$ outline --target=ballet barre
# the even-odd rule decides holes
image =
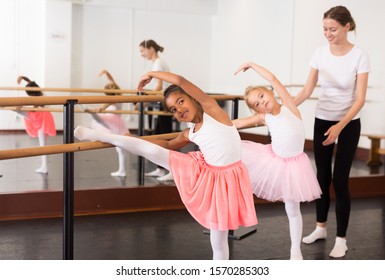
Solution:
[[[113,96],[50,96],[28,97],[0,97],[0,107],[15,106],[26,106],[30,105],[33,106],[56,105],[65,105],[68,100],[76,100],[76,104],[89,104],[112,103],[130,103],[163,102],[164,96],[152,95],[124,96],[117,95]],[[210,96],[219,101],[242,100],[244,96],[232,95],[212,95]]]
[[[18,158],[31,157],[43,155],[62,154],[62,153],[77,152],[99,149],[110,148],[115,147],[114,145],[97,141],[91,142],[79,142],[67,144],[50,145],[38,147],[22,148],[7,150],[0,150],[0,160],[14,159]],[[178,136],[181,132],[174,132],[172,133],[153,135],[140,136],[139,138],[147,140],[152,140],[150,139],[159,140],[169,140],[174,138]],[[131,136],[127,135],[127,137],[137,137],[135,136]]]
[[[142,96],[126,96],[117,95],[113,96],[49,96],[27,97],[0,97],[0,107],[13,106],[26,106],[30,105],[33,106],[56,105],[64,105],[70,100],[76,101],[76,104],[89,104],[112,103],[128,103],[151,102],[160,102],[163,100],[163,96],[150,95]]]

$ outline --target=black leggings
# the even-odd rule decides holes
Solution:
[[[353,120],[342,130],[338,138],[338,143],[326,146],[322,146],[322,142],[327,138],[324,134],[331,126],[336,124],[338,121],[327,121],[316,118],[314,126],[314,149],[315,161],[317,169],[317,178],[321,188],[322,192],[321,198],[316,201],[317,222],[322,223],[326,223],[330,204],[330,187],[332,180],[336,197],[336,209],[335,207],[337,226],[337,237],[346,237],[349,220],[351,203],[348,184],[350,171],[359,140],[361,128],[360,119]],[[332,173],[332,165],[333,151],[335,145],[337,146],[335,157],[334,168]]]

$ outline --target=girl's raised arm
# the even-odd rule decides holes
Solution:
[[[105,74],[109,81],[115,83],[115,82],[112,76],[107,70],[103,69],[99,74],[98,76],[100,77]]]
[[[235,73],[235,75],[242,71],[244,72],[251,68],[252,69],[256,72],[263,78],[268,81],[277,93],[282,101],[283,105],[284,105],[289,108],[292,112],[299,116],[301,116],[300,115],[293,98],[287,90],[282,84],[276,77],[275,75],[265,68],[259,65],[252,62],[248,62],[240,66]]]
[[[204,111],[205,112],[219,121],[224,122],[224,117],[227,123],[232,124],[226,112],[223,111],[215,99],[209,96],[193,83],[181,76],[170,72],[152,71],[142,76],[138,84],[138,90],[142,91],[145,86],[146,85],[151,82],[152,78],[160,79],[174,85],[178,86],[183,89],[186,93],[197,101],[198,101]]]

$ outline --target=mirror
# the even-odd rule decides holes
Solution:
[[[158,55],[169,64],[171,71],[185,76],[209,93],[242,94],[245,87],[254,83],[265,83],[253,75],[233,76],[234,69],[244,61],[255,60],[273,70],[295,95],[307,78],[309,61],[316,47],[325,42],[322,32],[322,14],[331,4],[324,1],[283,1],[276,5],[267,0],[259,1],[243,1],[217,0],[201,1],[183,0],[111,1],[101,0],[79,1],[29,1],[5,0],[0,3],[0,29],[6,40],[0,45],[1,69],[0,84],[4,86],[17,86],[16,79],[19,75],[25,75],[34,80],[42,87],[61,88],[103,88],[108,82],[105,76],[97,76],[103,68],[108,70],[121,89],[135,89],[137,81],[141,75],[152,68],[153,62],[141,56],[139,45],[143,40],[153,39],[165,49]],[[367,31],[377,26],[374,19],[366,16],[371,11],[385,11],[384,4],[373,1],[372,5],[365,5],[357,0],[349,4],[361,31],[352,39],[373,55],[372,64],[374,71],[368,92],[368,101],[363,112],[363,132],[384,131],[378,120],[383,118],[383,100],[379,100],[383,83],[378,73],[383,70],[384,53],[385,35],[378,34],[374,40]],[[118,169],[118,156],[113,147],[103,150],[76,153],[76,188],[132,187],[137,185],[137,156],[128,156],[126,160],[127,177],[114,177],[110,174]],[[41,163],[40,157],[0,161],[0,193],[8,193],[51,189],[52,185],[62,189],[62,155],[48,156],[49,174],[41,174],[33,172]],[[25,135],[23,117],[11,111],[1,110],[1,149],[39,146],[38,141]],[[306,138],[311,140],[315,101],[309,100],[301,108],[306,120]],[[138,120],[136,115],[124,115],[124,119],[131,131],[137,129]],[[90,115],[77,113],[75,124],[89,124],[92,120]],[[368,176],[371,171],[363,162],[357,169],[357,176]],[[62,130],[63,119],[61,113],[53,113],[58,133]],[[46,140],[48,145],[59,144],[63,142],[61,133]],[[1,90],[2,96],[26,96],[25,92]],[[45,95],[94,95],[94,93],[52,92]],[[365,152],[370,146],[370,141],[363,136],[359,146]],[[245,132],[267,135],[266,128],[256,128]],[[241,101],[239,117],[251,114]],[[146,177],[145,186],[160,184],[155,178]],[[152,171],[156,166],[146,161],[145,171]],[[133,104],[123,104],[123,110],[135,109]],[[383,168],[379,168],[378,175],[383,176]]]

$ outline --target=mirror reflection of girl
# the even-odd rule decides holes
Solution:
[[[241,226],[247,227],[257,224],[254,202],[247,168],[241,161],[241,140],[237,130],[225,111],[220,107],[215,99],[206,94],[194,84],[179,75],[167,72],[149,72],[141,77],[138,88],[139,91],[154,78],[166,81],[173,84],[166,89],[164,102],[167,108],[179,122],[192,123],[191,127],[186,129],[175,138],[170,140],[158,140],[148,141],[132,136],[122,136],[105,133],[85,127],[76,127],[75,136],[80,140],[95,140],[110,143],[125,149],[134,154],[142,156],[172,172],[179,193],[184,204],[194,219],[204,227],[210,230],[210,239],[213,252],[213,259],[229,260],[228,231],[236,229]],[[185,154],[177,151],[191,142],[196,143],[201,150]]]
[[[263,125],[268,127],[272,140],[272,144],[268,145],[247,141],[242,142],[243,155],[242,159],[248,168],[254,194],[258,197],[270,201],[283,201],[289,222],[290,236],[291,240],[290,259],[294,260],[303,259],[301,251],[301,242],[303,225],[299,202],[312,201],[320,197],[321,191],[312,166],[310,160],[304,152],[305,133],[301,115],[295,104],[294,100],[277,78],[268,70],[254,63],[250,62],[240,66],[236,73],[251,69],[268,81],[280,97],[282,104],[278,103],[272,90],[258,86],[246,88],[245,99],[248,106],[257,113],[251,116],[233,121],[237,128],[242,128]]]
[[[16,112],[20,114],[24,117],[25,128],[28,135],[33,138],[38,138],[39,144],[41,146],[45,146],[46,142],[47,136],[56,136],[56,128],[52,113],[51,112],[37,111],[36,112],[30,111],[21,111],[20,108],[22,107],[18,107]],[[48,162],[47,155],[42,155],[41,158],[42,160],[41,167],[35,170],[35,172],[44,174],[48,173]],[[24,76],[19,76],[16,83],[20,84],[23,80],[27,82],[26,87],[39,87],[35,82],[31,80]],[[35,98],[36,97],[43,96],[43,93],[40,91],[33,91],[27,90],[26,93],[30,96]]]
[[[91,126],[96,129],[106,132],[121,135],[128,134],[129,132],[128,128],[125,122],[121,116],[121,114],[113,113],[101,113],[102,110],[121,110],[122,106],[122,103],[105,103],[101,107],[93,109],[88,109],[83,106],[83,110],[91,114],[93,120]],[[116,151],[118,155],[118,159],[119,167],[117,171],[111,173],[111,176],[118,177],[126,177],[126,170],[125,163],[126,159],[124,150],[116,146]],[[120,89],[116,82],[114,80],[112,76],[108,71],[103,69],[99,74],[99,78],[105,74],[109,82],[104,88],[109,90]],[[112,96],[116,95],[120,95],[120,93],[115,93],[107,92],[104,94]]]

